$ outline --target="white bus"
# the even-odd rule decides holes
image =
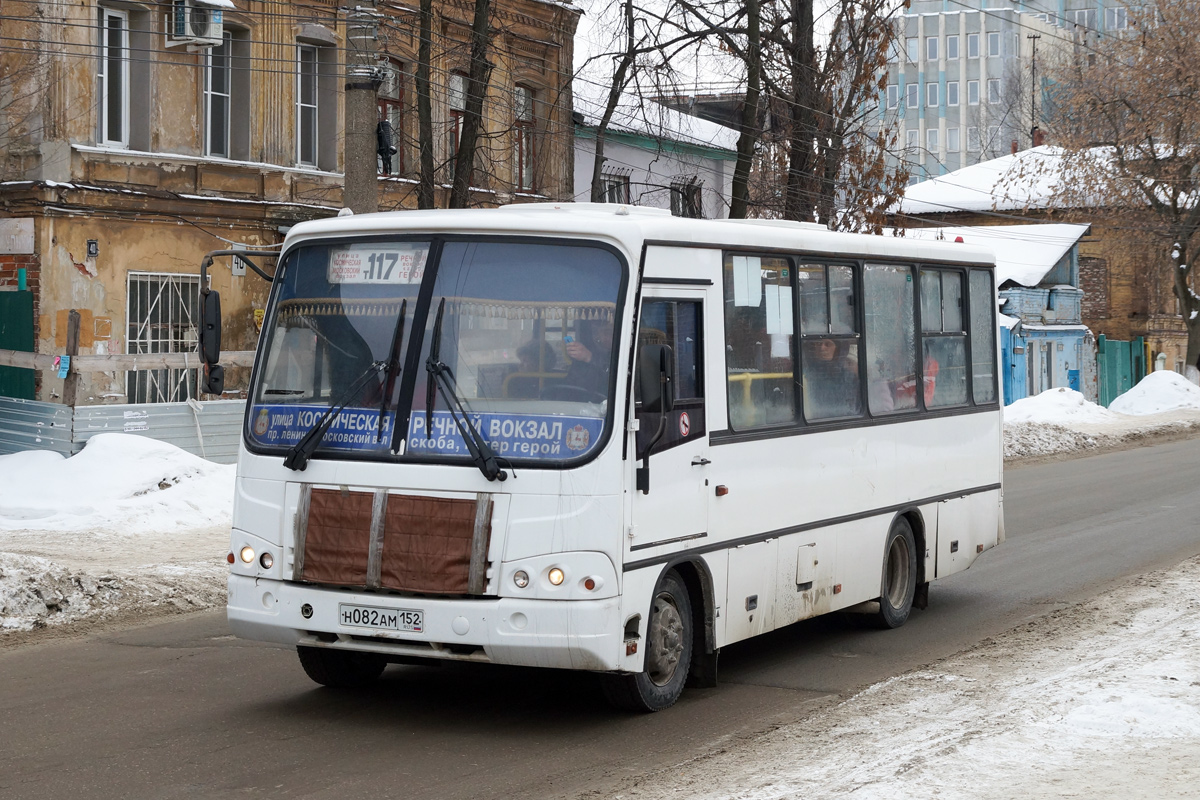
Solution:
[[[671,706],[688,685],[714,685],[721,647],[814,616],[857,606],[891,629],[926,604],[929,582],[963,570],[1003,538],[1001,425],[992,257],[968,245],[833,233],[810,223],[677,219],[664,212],[618,205],[536,204],[489,210],[382,213],[303,223],[289,232],[274,280],[250,388],[234,506],[227,617],[236,635],[295,646],[307,675],[330,687],[373,682],[389,662],[440,659],[598,671],[613,703],[649,712]],[[206,362],[217,368],[210,308]]]

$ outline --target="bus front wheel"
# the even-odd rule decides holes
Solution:
[[[917,569],[915,540],[910,523],[905,517],[897,517],[888,534],[884,560],[881,593],[879,601],[880,609],[875,620],[878,627],[885,629],[898,628],[906,622],[911,612],[916,589]]]
[[[669,708],[677,701],[686,683],[690,667],[694,632],[689,594],[679,574],[672,570],[664,575],[655,590],[648,618],[645,646],[645,668],[638,674],[602,675],[605,694],[610,703],[619,708],[641,712],[653,712]]]
[[[379,678],[387,663],[384,657],[371,653],[304,646],[298,646],[297,650],[300,662],[307,675],[315,682],[328,687],[339,688],[357,688],[367,686]]]

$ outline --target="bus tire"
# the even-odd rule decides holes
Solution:
[[[607,701],[618,708],[638,712],[655,712],[671,707],[682,693],[690,668],[694,634],[691,602],[687,588],[677,572],[670,570],[661,578],[655,591],[647,621],[644,670],[636,674],[610,674],[602,676],[602,684]]]
[[[879,612],[875,617],[876,626],[883,629],[897,629],[906,622],[912,610],[917,580],[916,545],[911,525],[905,517],[901,516],[894,521],[888,534],[884,560]]]
[[[370,685],[378,679],[387,664],[386,659],[379,654],[304,646],[298,646],[297,651],[301,665],[308,676],[316,683],[333,688],[360,688]]]

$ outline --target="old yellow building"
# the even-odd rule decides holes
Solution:
[[[209,251],[228,248],[276,249],[289,225],[336,213],[343,204],[347,19],[344,8],[325,0],[290,3],[256,0],[175,0],[168,2],[6,0],[0,22],[0,258],[0,292],[25,288],[34,301],[32,341],[38,353],[62,353],[69,310],[80,311],[79,354],[195,351],[199,261]],[[474,200],[480,205],[539,199],[569,199],[572,194],[571,63],[578,8],[552,0],[500,0],[491,17],[491,74]],[[380,210],[414,208],[419,159],[414,75],[418,54],[419,15],[405,4],[378,4],[378,113],[396,129],[396,153],[380,178]],[[431,57],[434,158],[437,164],[437,206],[446,205],[451,159],[461,113],[473,2],[438,0],[434,5]],[[194,372],[163,370],[82,374],[78,403],[174,401],[195,393]],[[213,271],[212,286],[223,295],[225,349],[252,349],[257,337],[254,311],[264,306],[268,286],[252,273],[233,275],[227,260]],[[38,400],[60,397],[63,381],[44,371],[37,386]]]

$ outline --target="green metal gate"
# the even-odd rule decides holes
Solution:
[[[1144,337],[1139,337],[1132,342],[1111,340],[1100,334],[1097,338],[1097,372],[1099,403],[1107,408],[1113,400],[1131,388],[1146,375],[1146,362]]]
[[[0,349],[34,352],[33,295],[32,291],[0,291]],[[34,400],[35,370],[0,366],[0,396],[30,400]]]

